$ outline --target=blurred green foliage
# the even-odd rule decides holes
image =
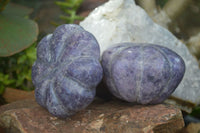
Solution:
[[[1,12],[0,13],[0,67],[0,98],[1,100],[1,95],[4,91],[6,87],[10,87],[17,88],[25,90],[32,90],[33,86],[31,80],[31,68],[33,63],[36,59],[36,47],[35,49],[36,44],[34,43],[37,39],[38,31],[38,27],[36,23],[28,18],[28,16],[32,11],[32,9],[22,6],[10,3],[9,4],[3,7],[4,6],[1,7],[6,8]],[[0,0],[0,5],[5,5],[5,1],[4,0]]]
[[[0,0],[0,12],[4,10],[5,8],[5,7],[9,1],[10,0]]]
[[[156,0],[156,4],[160,6],[162,8],[163,8],[165,4],[166,4],[168,0]]]
[[[200,120],[200,106],[196,106],[198,107],[195,107],[190,115],[196,117],[198,117]]]
[[[83,0],[67,0],[63,1],[56,1],[56,3],[55,4],[59,6],[61,10],[66,14],[64,15],[60,15],[60,18],[66,22],[64,23],[73,23],[77,20],[81,20],[84,18],[82,17],[77,15],[77,11],[81,4],[82,4]]]
[[[17,88],[25,90],[33,90],[33,86],[31,80],[31,69],[33,64],[36,59],[36,43],[32,45],[32,46],[21,52],[9,57],[1,57],[0,60],[0,67],[1,65],[0,72],[0,93],[1,95],[6,87],[10,87]]]

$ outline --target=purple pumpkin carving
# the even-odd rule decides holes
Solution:
[[[120,99],[130,102],[142,104],[157,104],[162,102],[171,95],[171,94],[176,88],[181,81],[184,75],[185,69],[185,65],[183,59],[177,54],[168,48],[157,45],[145,44],[126,43],[120,44],[118,46],[107,49],[103,54],[102,60],[102,64],[104,72],[105,81],[109,89],[112,94]]]
[[[42,39],[38,45],[37,50],[37,59],[32,68],[32,80],[35,87],[35,97],[37,102],[42,106],[48,109],[49,112],[55,116],[62,117],[64,118],[68,116],[72,115],[78,111],[83,109],[87,106],[93,101],[95,94],[97,84],[101,81],[103,72],[101,65],[99,61],[100,57],[100,49],[98,44],[94,36],[90,33],[86,31],[81,27],[77,25],[73,24],[66,24],[58,27],[52,34],[48,35]]]

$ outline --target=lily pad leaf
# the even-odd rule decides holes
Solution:
[[[26,12],[22,13],[22,9],[20,12],[20,8],[17,13],[17,10],[15,14],[14,9],[12,9],[13,11],[6,7],[4,11],[0,13],[0,56],[3,57],[10,56],[21,51],[25,49],[35,42],[37,40],[38,32],[38,28],[37,23],[36,23],[33,21],[24,17],[24,16],[29,14],[30,12],[30,10]],[[11,11],[6,11],[9,9]]]
[[[7,15],[11,15],[24,17],[30,14],[30,12],[31,14],[33,10],[34,9],[30,8],[20,5],[12,3],[9,3],[5,8],[5,9],[2,13],[2,14]]]

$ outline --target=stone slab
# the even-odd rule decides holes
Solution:
[[[6,88],[3,94],[3,96],[6,102],[10,103],[13,102],[21,100],[30,99],[34,99],[34,91],[25,91],[17,89],[11,88]]]
[[[186,133],[200,133],[200,123],[191,123],[186,127],[185,132]]]
[[[148,106],[140,105],[135,105],[120,101],[114,100],[108,102],[96,99],[89,107],[73,116],[65,119],[60,119],[51,115],[45,109],[41,107],[33,100],[28,100],[20,101],[8,104],[0,107],[0,126],[6,129],[7,132],[14,133],[78,133],[173,133],[183,128],[184,124],[181,111],[177,108],[172,105],[164,104],[152,105]]]

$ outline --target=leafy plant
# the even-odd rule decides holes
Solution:
[[[37,40],[38,31],[38,27],[36,23],[28,18],[27,15],[31,13],[31,9],[21,6],[9,3],[1,13],[0,11],[0,56],[3,57],[9,56],[19,52],[27,48]],[[2,1],[0,1],[1,3],[2,5]]]
[[[81,4],[82,4],[83,0],[65,0],[64,2],[62,1],[56,1],[56,5],[58,5],[61,9],[62,10],[63,10],[66,15],[60,15],[60,18],[66,22],[64,23],[73,23],[77,20],[81,20],[84,18],[82,17],[77,15],[77,11]]]
[[[25,90],[32,90],[33,88],[31,81],[31,69],[32,65],[36,58],[36,50],[35,45],[32,45],[36,40],[37,39],[38,31],[38,27],[36,23],[28,18],[28,16],[32,11],[32,10],[23,6],[18,5],[9,3],[6,7],[5,5],[7,4],[8,0],[0,0],[0,55],[0,97],[6,87],[8,87],[19,88]],[[30,47],[31,44],[32,46]]]
[[[33,64],[36,59],[36,43],[27,49],[19,53],[9,57],[1,57],[0,60],[0,67],[1,65],[0,72],[0,94],[2,94],[5,88],[9,86],[9,87],[18,88],[25,90],[33,90],[33,87],[31,79],[31,68]]]

